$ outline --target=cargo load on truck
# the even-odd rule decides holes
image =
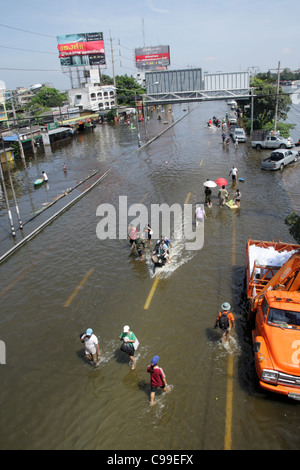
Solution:
[[[277,242],[256,241],[249,239],[247,243],[246,253],[247,271],[247,282],[248,319],[253,326],[252,333],[256,371],[260,386],[264,389],[300,400],[300,245]]]

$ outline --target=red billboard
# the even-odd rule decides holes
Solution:
[[[137,69],[150,70],[156,70],[161,67],[166,67],[170,65],[170,53],[169,46],[156,46],[152,47],[148,47],[140,48],[135,49],[135,59]]]
[[[105,56],[105,52],[103,36],[103,32],[95,32],[93,33],[82,33],[62,35],[57,37],[60,62],[62,67],[78,66],[83,65],[85,66],[90,65],[106,65]]]

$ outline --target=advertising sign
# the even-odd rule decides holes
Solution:
[[[169,46],[165,46],[159,45],[161,46],[139,48],[135,49],[135,54],[136,68],[144,70],[156,70],[161,67],[166,67],[170,65],[170,51]]]
[[[106,66],[104,42],[102,32],[94,32],[92,33],[86,33],[70,34],[57,36],[59,55],[61,66],[63,67],[99,65]]]

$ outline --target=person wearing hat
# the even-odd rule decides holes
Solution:
[[[135,360],[134,356],[135,350],[133,344],[137,341],[136,337],[132,331],[130,331],[130,327],[127,325],[125,325],[121,334],[119,338],[123,341],[121,348],[121,350],[127,354],[128,354],[130,360],[129,364],[132,370],[135,369]]]
[[[86,357],[89,361],[93,360],[95,366],[96,365],[97,365],[99,361],[101,353],[100,352],[99,344],[98,343],[98,339],[91,328],[88,328],[85,333],[80,337],[81,341],[85,343],[85,353]]]
[[[137,232],[136,237],[132,244],[132,249],[135,247],[139,257],[143,262],[144,258],[145,242],[145,240],[141,238],[139,232],[138,234]]]
[[[234,329],[235,323],[234,316],[230,310],[231,306],[228,302],[224,302],[221,306],[221,310],[218,315],[215,323],[214,328],[217,328],[218,324],[223,331],[222,340],[226,339],[227,341],[229,338],[230,332],[233,327]]]
[[[167,386],[166,378],[165,374],[162,368],[158,366],[159,356],[155,355],[152,359],[151,363],[152,364],[147,367],[147,372],[150,373],[150,385],[151,389],[150,394],[150,404],[153,405],[154,403],[155,395],[158,387],[162,388],[163,392],[168,392],[171,388]]]

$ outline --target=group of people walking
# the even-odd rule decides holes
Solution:
[[[152,359],[146,370],[150,375],[150,404],[154,405],[155,396],[158,389],[162,389],[164,393],[171,391],[172,387],[167,384],[166,376],[164,370],[158,364],[160,357],[156,354]],[[139,345],[139,341],[133,331],[131,331],[129,325],[125,325],[119,337],[119,338],[122,343],[120,349],[128,356],[130,369],[135,370],[136,364],[135,353]],[[94,366],[98,366],[100,362],[101,352],[100,353],[99,341],[92,328],[88,328],[85,332],[80,335],[80,340],[85,346],[85,356],[88,361],[93,363]],[[231,331],[235,326],[235,320],[231,310],[231,306],[227,301],[221,304],[221,309],[218,314],[213,328],[219,327],[222,332],[222,341],[228,341]]]
[[[167,385],[166,376],[163,369],[158,364],[160,357],[156,354],[152,359],[150,364],[147,367],[147,371],[150,375],[150,404],[153,406],[156,392],[158,388],[161,388],[163,392],[167,393],[167,392],[171,391],[172,387]],[[131,331],[129,325],[125,325],[119,337],[119,338],[122,343],[120,348],[129,358],[129,365],[132,370],[134,370],[136,366],[135,353],[139,345],[139,341],[133,331]],[[80,340],[85,346],[85,356],[88,361],[93,363],[95,366],[99,365],[101,355],[98,338],[94,333],[92,328],[88,328],[85,332],[80,335]]]
[[[135,250],[138,255],[138,257],[142,262],[145,257],[145,251],[147,245],[151,249],[151,241],[153,232],[151,226],[147,224],[144,229],[145,237],[147,236],[147,240],[141,237],[136,227],[131,223],[128,228],[128,238],[131,248],[131,252],[132,254]],[[171,240],[164,236],[161,236],[156,242],[152,254],[164,259],[167,262],[169,262],[170,248]]]
[[[218,192],[218,196],[219,204],[220,207],[223,207],[228,200],[229,198],[229,194],[226,188],[226,184],[223,184],[220,188]],[[205,205],[208,207],[212,207],[212,203],[211,199],[212,197],[212,191],[210,187],[205,187],[205,192],[204,190],[205,198]],[[238,207],[240,207],[241,197],[241,191],[237,187],[233,196],[233,204],[237,206]],[[238,171],[237,169],[234,165],[229,172],[229,176],[231,175],[232,179],[232,183],[233,187],[237,184]]]

